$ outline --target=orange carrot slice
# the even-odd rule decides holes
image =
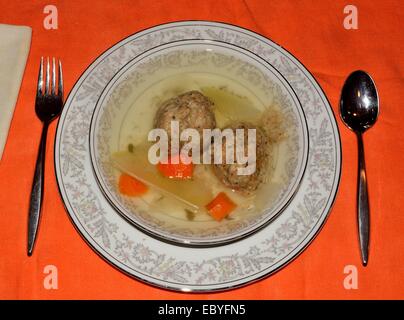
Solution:
[[[121,194],[134,197],[142,195],[148,191],[148,187],[142,182],[138,180],[127,174],[122,174],[120,175],[119,182],[119,190]]]
[[[165,177],[173,179],[188,179],[192,178],[193,172],[193,163],[186,164],[181,161],[181,156],[179,155],[175,155],[177,156],[170,157],[167,164],[161,163],[160,162],[157,166],[158,169]]]
[[[215,220],[220,221],[229,215],[230,212],[234,210],[237,206],[224,192],[220,192],[206,207],[210,214]]]

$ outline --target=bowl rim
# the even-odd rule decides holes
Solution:
[[[171,41],[148,49],[140,53],[132,58],[120,68],[116,71],[109,81],[105,85],[96,101],[94,110],[91,116],[90,125],[90,131],[88,136],[90,160],[91,165],[95,178],[100,189],[105,198],[117,213],[135,227],[153,238],[172,244],[187,247],[200,248],[221,246],[236,242],[249,236],[257,232],[262,229],[278,217],[288,206],[295,196],[299,189],[307,168],[310,145],[310,140],[308,134],[308,129],[307,118],[299,98],[295,91],[283,74],[272,64],[253,52],[237,45],[218,40],[198,38]],[[277,76],[281,83],[287,90],[293,99],[293,104],[298,111],[301,120],[303,135],[303,145],[302,160],[300,161],[300,168],[286,196],[282,197],[275,209],[271,209],[272,214],[266,213],[262,214],[262,218],[249,225],[238,230],[236,235],[231,234],[226,236],[212,239],[197,239],[181,235],[174,235],[164,234],[143,224],[132,214],[127,213],[121,208],[117,199],[110,195],[97,164],[94,140],[96,136],[97,119],[104,101],[120,78],[135,65],[152,54],[159,48],[165,49],[173,47],[173,44],[188,44],[186,43],[220,45],[228,50],[237,49],[237,51],[247,53],[250,57],[260,63]]]

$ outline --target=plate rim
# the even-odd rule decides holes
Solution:
[[[88,240],[79,228],[72,217],[63,197],[59,179],[61,178],[58,173],[58,165],[57,152],[54,152],[54,167],[57,184],[60,196],[63,204],[71,222],[80,235],[95,253],[119,271],[132,278],[161,289],[172,290],[179,292],[183,292],[204,293],[230,290],[252,284],[265,278],[281,270],[290,263],[300,256],[318,235],[327,221],[335,203],[338,192],[340,186],[342,170],[342,148],[340,132],[335,114],[330,102],[323,89],[318,82],[309,69],[289,51],[268,37],[260,33],[241,26],[226,22],[210,20],[179,20],[159,24],[139,30],[118,41],[109,47],[95,58],[82,72],[73,85],[66,99],[68,101],[73,91],[81,80],[90,70],[95,62],[99,61],[107,52],[121,43],[135,35],[148,30],[154,29],[158,30],[159,27],[181,25],[187,26],[193,23],[199,23],[205,26],[212,25],[218,27],[231,27],[239,32],[243,32],[250,36],[256,37],[266,43],[270,42],[273,46],[277,46],[280,51],[289,55],[293,58],[294,62],[301,66],[306,75],[316,87],[317,91],[321,95],[328,106],[327,110],[331,120],[335,123],[336,157],[339,169],[334,180],[335,186],[335,190],[327,206],[328,208],[320,225],[318,226],[318,222],[312,227],[317,229],[302,247],[284,262],[273,270],[265,273],[253,279],[227,287],[218,287],[207,289],[194,289],[185,291],[166,284],[170,282],[162,281],[164,284],[155,283],[136,275],[130,273],[120,267],[106,257],[91,243]],[[60,139],[60,117],[57,124],[54,146],[55,150]],[[110,254],[102,249],[108,256]]]

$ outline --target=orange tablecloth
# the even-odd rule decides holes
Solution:
[[[151,1],[51,1],[58,8],[59,30],[47,30],[43,27],[44,9],[48,1],[0,0],[0,23],[27,25],[33,28],[32,46],[2,161],[0,165],[0,298],[25,299],[99,299],[127,298],[132,299],[298,299],[302,298],[321,299],[404,298],[404,222],[402,185],[404,178],[404,144],[402,103],[404,67],[403,31],[404,7],[402,1],[353,1],[358,9],[358,30],[347,30],[343,27],[344,7],[352,2],[346,1],[205,0],[200,1],[179,0]],[[239,25],[261,33],[290,50],[313,74],[325,91],[336,114],[341,86],[346,76],[355,69],[363,69],[371,73],[375,80],[380,94],[381,109],[379,121],[365,136],[366,156],[371,204],[371,242],[370,263],[366,269],[360,263],[356,225],[356,182],[357,156],[355,136],[339,122],[343,147],[343,167],[341,183],[336,201],[327,223],[316,239],[301,256],[281,271],[262,281],[230,292],[196,295],[175,293],[154,288],[124,275],[105,262],[84,242],[71,223],[58,193],[53,166],[53,141],[56,123],[50,127],[46,164],[46,190],[40,234],[33,257],[26,257],[26,239],[28,202],[41,127],[34,113],[34,99],[39,59],[41,55],[59,56],[63,61],[66,93],[70,90],[83,71],[97,56],[114,43],[134,32],[164,22],[189,19],[216,20]],[[45,265],[55,265],[58,270],[58,290],[46,290],[43,285]],[[358,270],[358,290],[348,290],[343,287],[345,265],[355,265]]]

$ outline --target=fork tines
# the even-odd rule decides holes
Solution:
[[[53,56],[52,61],[52,79],[50,79],[50,60],[48,56],[46,59],[46,66],[45,87],[45,91],[44,88],[44,57],[41,57],[39,73],[38,79],[37,96],[44,95],[59,95],[63,100],[63,83],[62,64],[60,60],[58,60],[58,77],[56,77],[56,60]],[[56,82],[58,82],[58,88],[56,93]]]

